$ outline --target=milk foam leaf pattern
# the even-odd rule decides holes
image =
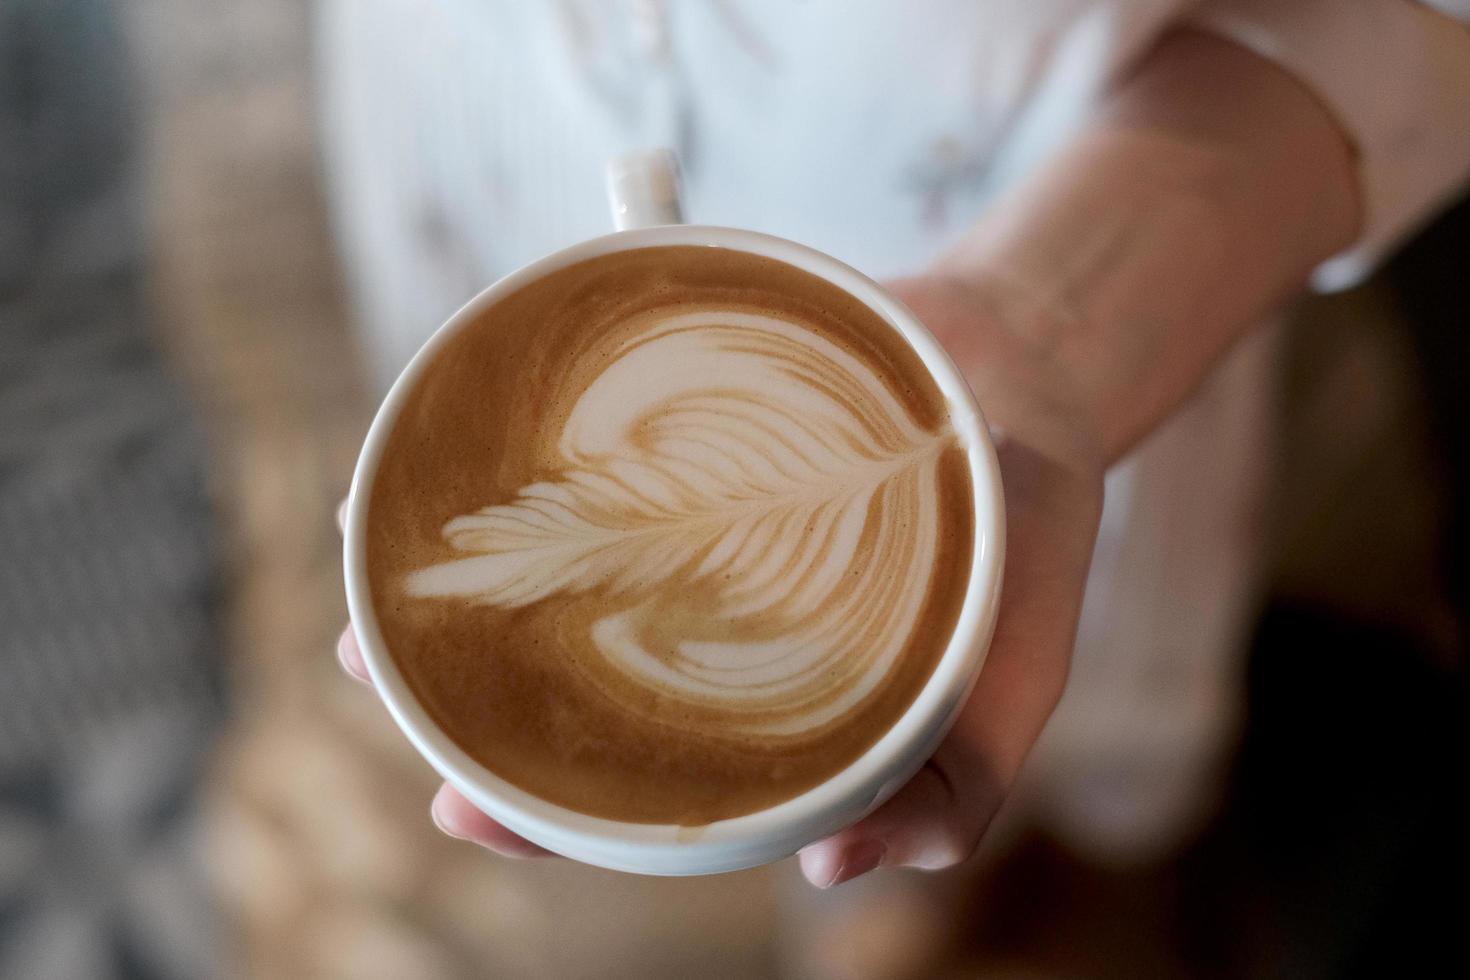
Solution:
[[[606,663],[644,687],[701,710],[689,717],[719,716],[719,728],[792,736],[815,732],[857,709],[877,690],[914,630],[927,591],[938,542],[936,466],[953,435],[919,428],[895,393],[860,359],[811,332],[767,315],[710,309],[646,313],[596,377],[577,393],[556,447],[565,464],[557,479],[527,485],[514,500],[450,519],[442,531],[449,545],[468,556],[416,571],[406,582],[410,596],[465,599],[506,608],[582,598],[599,604],[589,639]],[[648,701],[629,699],[636,711]]]

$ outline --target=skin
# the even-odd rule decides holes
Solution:
[[[992,647],[972,697],[933,760],[893,798],[859,823],[800,852],[801,871],[817,887],[830,887],[882,866],[943,869],[972,855],[1064,688],[1102,505],[1105,470],[1170,416],[1253,323],[1296,293],[1313,267],[1351,243],[1360,220],[1352,148],[1329,113],[1296,78],[1240,47],[1204,34],[1180,31],[1166,36],[1100,106],[1092,121],[1031,178],[1005,197],[931,271],[889,284],[945,345],[971,383],[998,438],[1009,538],[1003,597]],[[500,827],[446,785],[434,798],[431,815],[442,831],[511,858],[549,853]],[[349,625],[338,645],[346,672],[366,682],[367,673]]]

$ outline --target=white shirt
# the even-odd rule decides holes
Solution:
[[[1317,270],[1318,286],[1337,287],[1364,276],[1379,256],[1465,183],[1470,156],[1470,0],[1351,0],[805,0],[330,0],[320,5],[321,101],[328,188],[349,280],[380,380],[385,385],[447,314],[499,275],[562,246],[609,230],[601,183],[601,164],[614,151],[665,144],[682,151],[691,220],[755,228],[816,246],[877,277],[919,270],[983,212],[987,202],[1074,131],[1100,92],[1171,26],[1185,24],[1227,36],[1293,71],[1335,115],[1356,146],[1367,220],[1358,244]],[[1108,498],[1069,690],[1029,764],[1021,797],[1098,859],[1129,860],[1169,845],[1203,806],[1202,788],[1232,726],[1243,616],[1252,608],[1257,527],[1271,411],[1272,334],[1264,330],[1234,353],[1188,407],[1109,477]]]

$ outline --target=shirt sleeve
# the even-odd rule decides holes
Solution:
[[[1348,287],[1365,278],[1388,251],[1450,200],[1470,180],[1470,0],[1352,0],[1205,0],[1185,18],[1185,23],[1229,39],[1284,67],[1301,79],[1336,117],[1355,146],[1364,212],[1360,237],[1349,249],[1323,263],[1313,274],[1313,286],[1324,291]]]

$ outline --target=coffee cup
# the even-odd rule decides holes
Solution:
[[[996,617],[1004,549],[1004,525],[1000,478],[994,450],[973,393],[951,360],[917,318],[877,283],[833,258],[799,244],[752,231],[682,223],[677,163],[667,151],[649,151],[620,158],[608,166],[608,186],[617,232],[571,246],[508,275],[481,292],[438,329],[411,360],[385,398],[368,432],[355,470],[345,521],[344,568],[348,603],[359,644],[375,686],[396,723],[426,760],[468,800],[513,832],[549,850],[581,862],[624,871],[664,875],[706,874],[755,866],[793,854],[803,846],[851,824],[881,804],[918,771],[943,738],[967,698],[983,662]],[[830,773],[784,798],[772,799],[749,811],[708,820],[696,814],[715,811],[693,808],[696,818],[649,819],[641,814],[665,812],[641,807],[636,799],[619,801],[620,812],[633,818],[612,818],[591,808],[569,805],[527,788],[538,780],[508,777],[465,749],[463,731],[451,736],[442,693],[465,683],[466,667],[458,660],[442,672],[451,679],[435,690],[412,677],[390,641],[381,573],[375,594],[369,551],[395,547],[392,530],[371,527],[369,512],[375,493],[391,481],[395,500],[409,500],[419,467],[400,465],[405,449],[393,438],[407,412],[419,423],[430,416],[422,391],[448,357],[456,357],[470,334],[518,297],[533,296],[538,285],[561,281],[578,270],[625,259],[627,268],[598,281],[603,289],[668,257],[687,264],[715,254],[726,258],[730,276],[774,268],[769,289],[778,289],[788,273],[821,294],[813,309],[850,307],[883,335],[874,341],[900,351],[914,366],[944,412],[943,443],[939,450],[909,452],[927,468],[913,478],[909,497],[934,489],[940,451],[954,487],[963,486],[965,520],[961,540],[944,551],[954,568],[936,564],[935,551],[886,550],[878,557],[916,570],[911,577],[924,579],[924,611],[943,606],[933,596],[948,595],[942,638],[935,641],[932,661],[877,731],[867,732],[861,750]],[[676,330],[665,323],[649,334],[667,349],[665,370],[652,352],[658,345],[643,337],[605,357],[622,365],[619,376],[631,379],[609,405],[586,405],[555,415],[563,430],[546,444],[581,460],[604,458],[569,433],[604,426],[623,401],[645,397],[642,388],[657,388],[664,400],[687,396],[677,377],[697,375],[703,354],[691,346],[675,347],[670,339],[690,332],[687,317]],[[504,622],[520,624],[538,593],[519,581],[507,585],[505,562],[487,564],[484,556],[472,556],[399,576],[409,583],[406,603],[439,601],[426,629],[449,622],[445,597],[465,595],[480,603],[469,611],[495,605]],[[456,516],[443,532],[461,548],[517,521],[538,535],[546,514],[585,526],[584,518],[567,512],[576,508],[573,491],[543,480],[523,489],[520,498]],[[875,377],[879,367],[861,365],[839,344],[813,338],[810,354],[793,354],[814,370],[847,371],[831,384],[855,386],[853,379]],[[616,631],[629,629],[623,616],[596,620],[604,651],[630,649],[640,657],[637,680],[651,686],[650,678],[670,674],[668,666]],[[678,733],[676,717],[699,718],[715,675],[689,668],[686,715],[665,713],[646,731]],[[609,711],[642,706],[652,697],[636,684],[608,683],[610,675],[593,677],[587,686],[609,694]],[[804,667],[805,675],[840,672],[845,659],[864,657],[864,632],[849,633],[840,648]],[[855,539],[846,548],[821,552],[831,571],[859,576]],[[726,320],[748,317],[752,335],[774,344],[801,344],[762,326],[770,319],[744,313],[724,315]],[[488,682],[497,693],[502,712],[526,691],[524,676],[517,675],[497,690],[494,676]],[[730,364],[733,378],[743,370],[757,371],[775,354],[742,350]],[[704,566],[717,567],[716,555],[738,551],[742,543],[734,531],[708,546]],[[878,590],[885,571],[876,557],[862,574],[873,580],[869,605],[891,594]],[[876,671],[853,672],[852,690],[866,693],[884,679]],[[896,467],[875,449],[862,457],[883,478]],[[852,514],[875,512],[888,497],[870,494],[852,508]],[[829,392],[809,403],[816,416],[840,400]],[[617,373],[609,367],[594,395],[583,392],[583,402],[595,402]],[[551,712],[575,710],[576,701],[541,698]],[[522,367],[518,361],[504,371],[523,370],[539,378],[544,365],[533,359]],[[536,568],[547,570],[549,558],[561,553],[538,544]],[[821,650],[810,630],[791,650]],[[936,567],[957,584],[946,593],[930,567]],[[850,605],[833,610],[829,620],[853,619]],[[836,704],[837,695],[823,691],[809,703]],[[586,554],[578,551],[579,575],[592,575]],[[691,730],[690,739],[715,740],[722,734]],[[770,721],[776,709],[761,701],[759,717]],[[762,391],[763,407],[785,390]],[[521,574],[532,552],[520,552],[516,569]],[[747,743],[764,752],[766,743],[744,733]],[[795,690],[792,675],[771,689]],[[651,363],[635,369],[629,349]],[[697,592],[679,598],[686,606],[701,601]],[[768,371],[750,377],[766,379],[790,374]],[[942,526],[941,520],[930,514],[925,527]],[[806,711],[818,721],[831,725],[814,708]],[[794,413],[791,423],[799,428],[808,421]],[[410,515],[392,528],[408,527],[416,516]],[[544,396],[528,388],[526,398],[533,402]],[[872,626],[871,636],[886,635],[881,624]],[[769,741],[787,736],[772,726]],[[502,361],[520,356],[520,350],[507,350]],[[891,645],[900,657],[907,648],[897,641]],[[658,607],[664,625],[670,618],[665,606]],[[708,714],[717,720],[732,717],[728,712]],[[902,441],[901,424],[889,439]],[[719,749],[730,758],[730,740]],[[659,705],[679,702],[660,695]],[[520,414],[538,409],[517,405]],[[673,553],[666,565],[683,560]],[[489,443],[466,438],[475,447]],[[447,426],[455,417],[441,414]],[[869,612],[881,618],[884,607]],[[592,359],[593,346],[581,358]]]

